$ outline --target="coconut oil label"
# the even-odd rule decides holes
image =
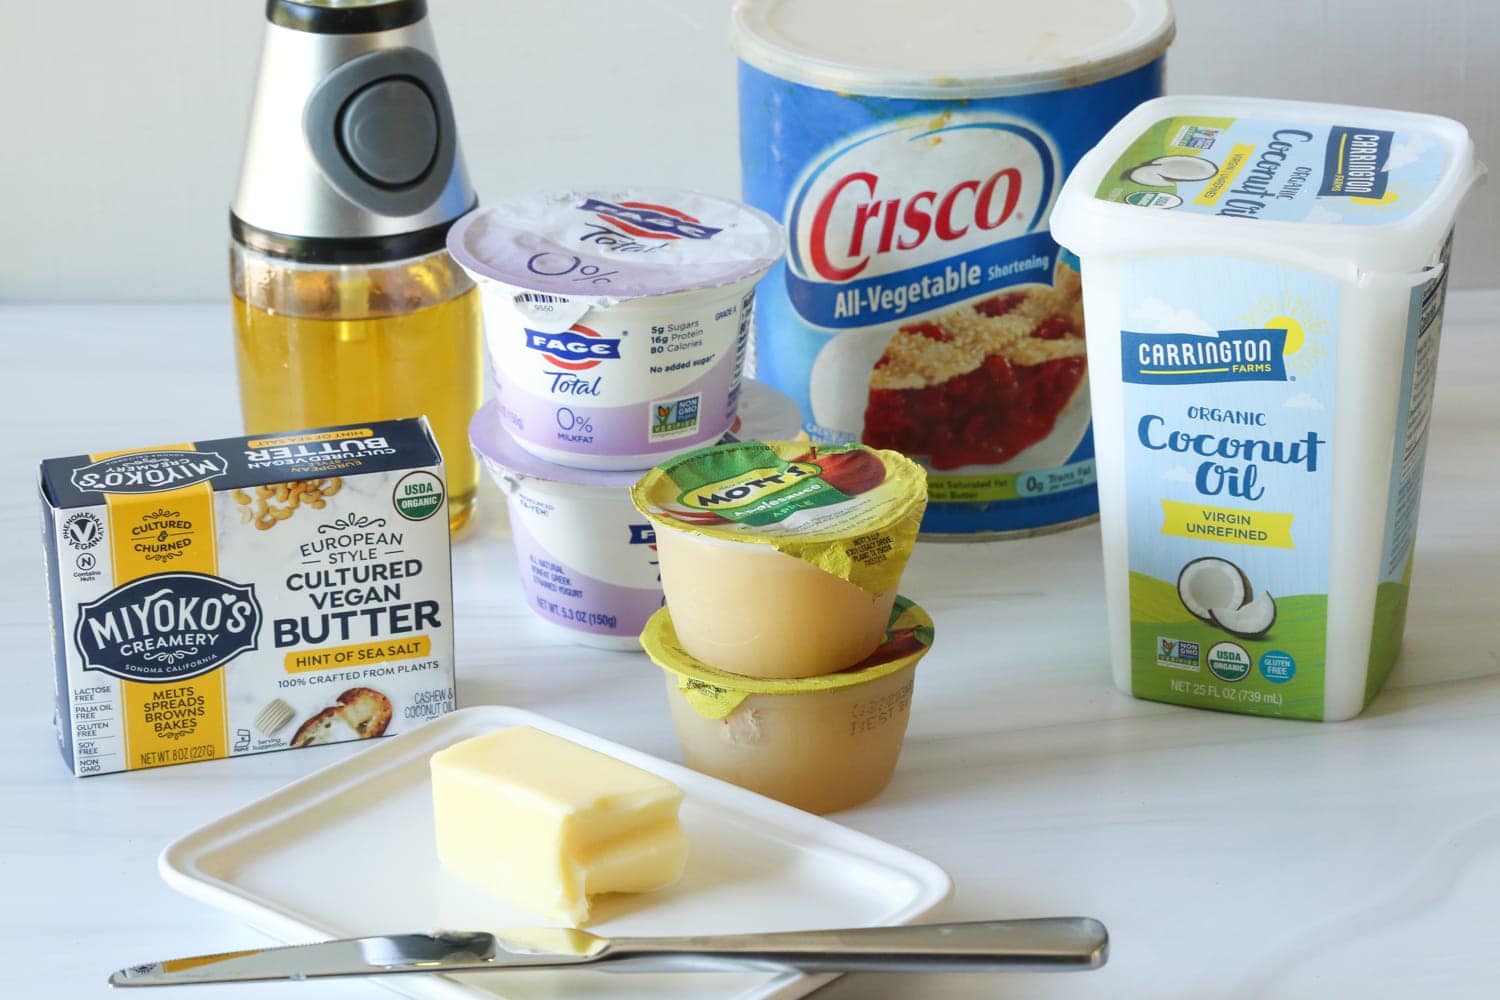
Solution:
[[[1304,271],[1241,259],[1176,257],[1135,260],[1121,269],[1121,370],[1126,470],[1132,687],[1138,696],[1194,706],[1303,718],[1321,718],[1323,710],[1334,438],[1334,379],[1339,299],[1336,283]]]
[[[1221,117],[1177,116],[1157,121],[1129,146],[1102,180],[1095,197],[1134,206],[1235,218],[1345,225],[1372,225],[1396,222],[1412,214],[1435,188],[1446,164],[1447,146],[1431,135],[1367,127],[1354,120],[1343,124],[1295,123]]]

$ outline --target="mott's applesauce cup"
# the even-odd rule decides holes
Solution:
[[[784,252],[781,227],[765,214],[729,200],[695,193],[621,188],[565,192],[512,199],[469,214],[453,226],[448,237],[449,252],[480,285],[489,355],[505,427],[526,450],[547,462],[590,469],[638,469],[721,437],[733,423],[748,340],[755,283]]]
[[[685,650],[721,670],[758,677],[807,677],[845,669],[869,655],[882,639],[902,572],[915,540],[926,501],[923,469],[897,453],[852,445],[819,445],[798,441],[745,442],[716,445],[681,456],[648,473],[630,491],[634,504],[655,526],[664,595]],[[783,628],[789,609],[796,609],[796,629]]]
[[[733,44],[738,55],[742,173],[745,199],[781,220],[788,230],[788,257],[772,270],[757,302],[753,371],[800,402],[813,440],[896,449],[919,460],[931,472],[924,535],[1023,535],[1092,519],[1097,511],[1078,262],[1060,250],[1048,231],[1048,216],[1062,180],[1087,150],[1130,109],[1161,92],[1162,58],[1175,30],[1166,0],[944,0],[737,0],[732,17]]]
[[[1449,119],[1363,108],[1247,99],[1176,97],[1146,103],[1114,128],[1074,171],[1053,214],[1055,231],[1083,260],[1112,655],[1116,684],[1142,698],[1263,715],[1339,721],[1356,715],[1381,686],[1396,659],[1403,634],[1452,231],[1460,202],[1481,174],[1467,130]]]
[[[934,642],[933,623],[924,610],[906,598],[896,598],[879,646],[860,662],[838,673],[798,679],[764,679],[727,672],[704,663],[686,650],[674,625],[671,606],[655,613],[640,640],[650,656],[664,670],[671,714],[688,766],[812,812],[824,813],[851,807],[876,795],[891,781],[908,723],[916,666]]]

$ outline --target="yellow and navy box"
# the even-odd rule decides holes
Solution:
[[[450,551],[446,485],[441,454],[424,418],[255,437],[224,439],[45,460],[39,471],[56,671],[56,723],[63,756],[76,775],[91,775],[373,737],[396,732],[454,708]]]

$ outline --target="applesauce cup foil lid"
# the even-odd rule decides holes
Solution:
[[[613,187],[529,195],[504,200],[466,214],[449,231],[446,244],[451,255],[475,278],[496,283],[511,293],[517,309],[540,324],[565,327],[591,308],[612,307],[622,302],[725,286],[760,277],[783,255],[786,241],[782,227],[769,214],[730,199],[689,191]]]
[[[632,502],[660,529],[676,530],[723,541],[766,545],[876,594],[896,587],[917,535],[927,499],[925,470],[901,454],[854,444],[832,445],[793,441],[746,441],[709,446],[677,457],[649,471],[631,490]]]
[[[712,719],[725,719],[751,694],[791,696],[833,690],[869,683],[915,665],[930,649],[936,636],[933,622],[923,608],[905,597],[896,598],[883,642],[867,658],[855,665],[837,673],[803,678],[755,678],[719,670],[694,657],[681,647],[667,606],[654,613],[639,638],[644,649],[658,666],[676,677],[678,690],[699,715]]]

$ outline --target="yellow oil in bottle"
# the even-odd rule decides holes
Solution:
[[[242,410],[247,434],[275,433],[311,427],[427,415],[445,458],[452,530],[457,531],[471,516],[480,471],[468,441],[468,423],[482,400],[482,330],[477,290],[444,253],[394,265],[321,269],[269,259],[235,247],[232,298]]]

